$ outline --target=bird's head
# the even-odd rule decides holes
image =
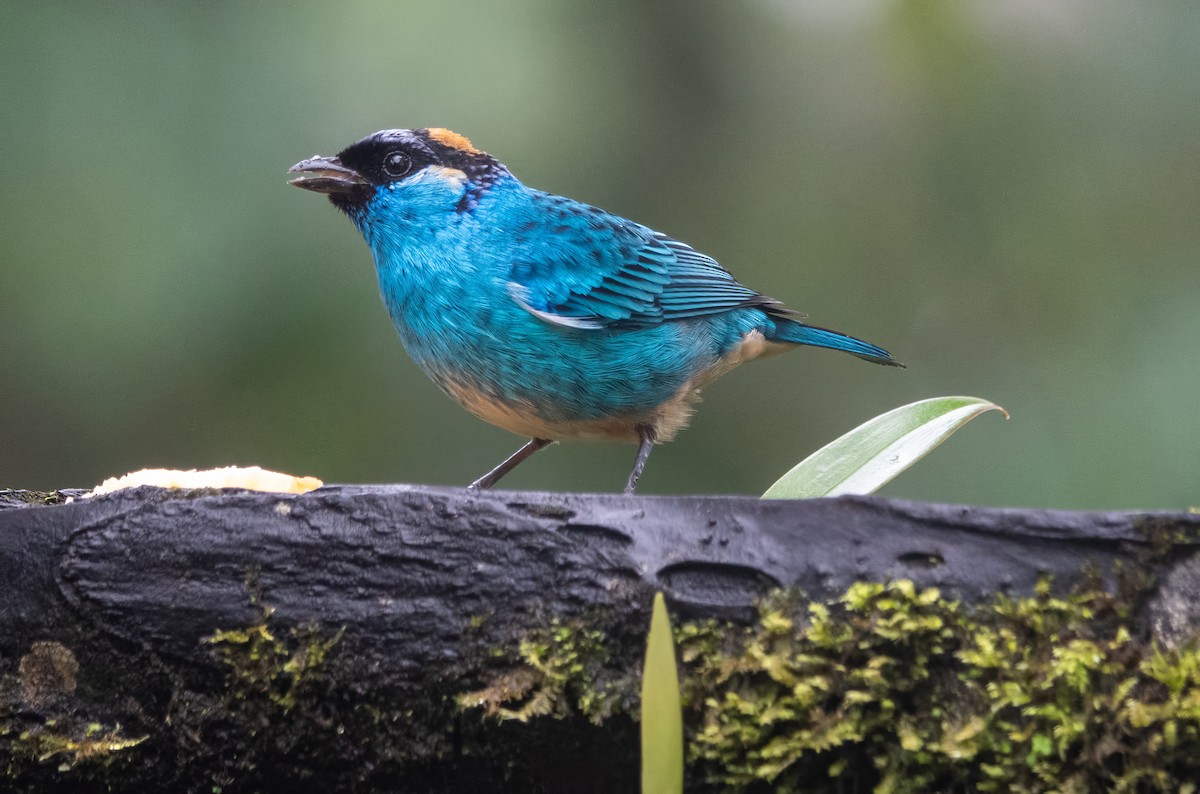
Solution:
[[[315,157],[301,161],[290,168],[289,173],[306,174],[289,181],[292,185],[328,195],[331,202],[362,227],[374,214],[403,215],[419,221],[424,214],[470,212],[490,187],[508,173],[504,166],[486,153],[475,148],[466,137],[443,128],[381,130],[351,144],[334,157]]]

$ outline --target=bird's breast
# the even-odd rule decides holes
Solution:
[[[475,385],[452,378],[434,378],[444,391],[468,411],[491,424],[523,437],[557,440],[625,441],[637,443],[640,439],[639,426],[653,427],[660,442],[670,441],[688,424],[699,392],[687,383],[669,399],[637,409],[627,409],[597,416],[547,416],[545,407],[523,399],[511,399],[491,394]]]
[[[637,440],[637,419],[632,416],[608,416],[569,419],[547,417],[540,407],[527,400],[507,398],[488,393],[476,385],[451,378],[436,378],[444,391],[468,411],[487,422],[520,436],[556,440],[574,439],[597,440]]]

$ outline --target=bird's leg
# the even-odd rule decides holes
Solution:
[[[643,471],[647,460],[656,440],[656,434],[654,428],[648,425],[638,425],[637,430],[640,441],[633,468],[628,478],[624,491],[624,495],[632,495]]]
[[[467,487],[471,490],[484,490],[490,488],[528,457],[552,443],[550,439],[533,438],[500,464]]]

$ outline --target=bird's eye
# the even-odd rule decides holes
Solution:
[[[412,165],[411,159],[406,153],[399,151],[394,151],[389,153],[384,157],[383,164],[383,170],[390,178],[397,179],[402,177],[408,173]]]

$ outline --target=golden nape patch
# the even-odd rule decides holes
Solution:
[[[425,169],[425,173],[432,178],[438,178],[443,180],[453,189],[460,190],[464,187],[468,180],[466,173],[461,170],[444,166],[430,166]]]
[[[482,154],[482,152],[473,146],[469,139],[460,134],[444,128],[428,128],[427,131],[429,138],[447,147],[459,150],[468,154]]]

